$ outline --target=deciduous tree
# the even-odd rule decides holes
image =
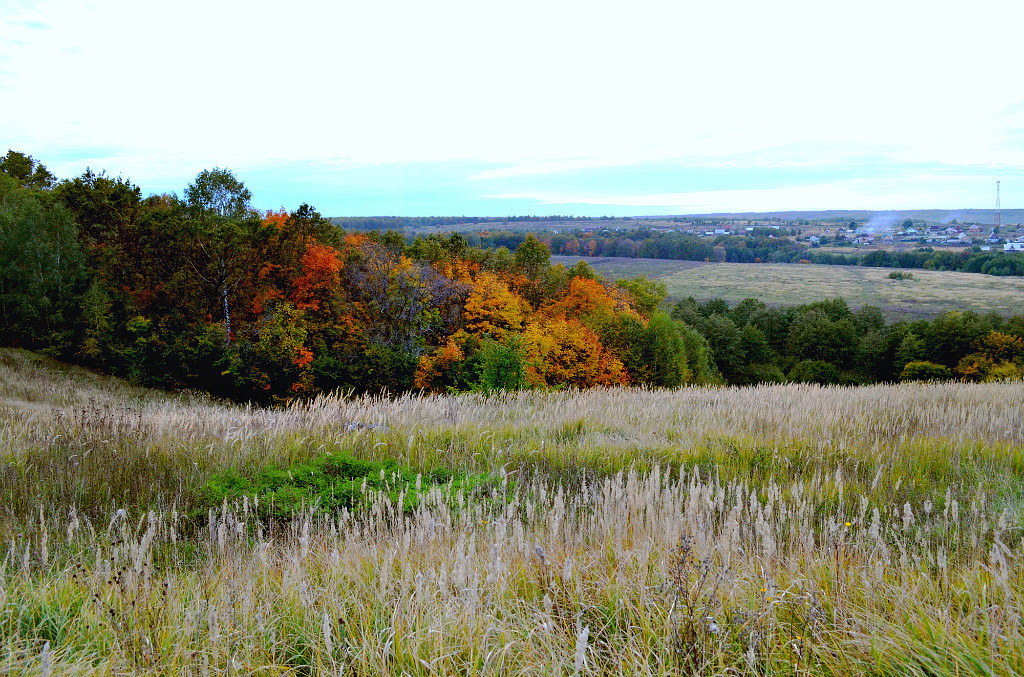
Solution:
[[[480,337],[488,335],[500,341],[509,332],[517,332],[522,330],[525,313],[523,300],[518,297],[493,273],[483,271],[477,275],[465,303],[463,318],[465,329],[468,333]]]
[[[525,352],[528,356],[527,377],[533,385],[590,387],[597,386],[624,385],[630,380],[621,361],[601,344],[598,335],[578,321],[559,317],[548,320],[537,319],[528,325],[523,336]]]

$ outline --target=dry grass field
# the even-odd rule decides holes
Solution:
[[[327,397],[281,410],[265,410],[140,390],[18,351],[0,351],[0,673],[16,675],[234,674],[345,675],[1010,675],[1024,672],[1022,525],[1024,518],[1024,384],[927,384],[840,388],[794,385],[676,390],[603,390],[455,396]],[[266,519],[254,497],[209,502],[203,487],[225,469],[251,476],[267,466],[285,467],[327,455],[370,461],[390,460],[425,477],[435,467],[491,478],[469,490],[452,481],[432,485],[414,505],[363,482],[359,507],[328,511],[309,505],[285,519]]]
[[[683,271],[697,269],[707,266],[718,265],[700,261],[682,261],[662,259],[644,259],[621,257],[591,257],[558,255],[550,257],[553,264],[560,264],[570,267],[580,261],[584,261],[599,273],[612,280],[635,277],[641,275],[654,279],[665,277]]]
[[[842,296],[853,308],[868,304],[881,307],[892,316],[935,316],[952,309],[971,310],[980,313],[994,311],[1004,315],[1019,314],[1024,303],[1024,278],[925,270],[911,270],[912,280],[892,280],[887,277],[894,269],[800,264],[757,264],[709,263],[644,259],[584,258],[596,270],[613,279],[645,275],[666,284],[671,299],[679,299],[693,296],[699,300],[722,298],[733,304],[751,296],[770,304],[795,305]],[[553,257],[554,261],[571,265],[582,257]]]

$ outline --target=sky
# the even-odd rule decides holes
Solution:
[[[253,191],[253,205],[264,210],[310,203],[326,216],[385,215],[640,215],[828,209],[953,209],[994,207],[996,180],[1001,180],[1003,208],[1024,206],[1024,90],[1019,86],[1024,2],[913,0],[715,1],[702,2],[513,0],[433,1],[92,0],[83,2],[0,0],[0,154],[9,148],[32,155],[60,177],[79,176],[86,168],[129,179],[146,193],[181,192],[203,168],[227,167]]]

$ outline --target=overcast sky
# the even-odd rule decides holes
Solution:
[[[253,190],[255,206],[293,208],[306,201],[326,215],[540,214],[625,215],[765,210],[958,208],[994,206],[996,179],[1002,179],[1003,207],[1024,206],[1024,88],[1020,88],[1024,3],[971,1],[651,2],[488,1],[456,2],[143,1],[39,2],[0,0],[0,148],[27,152],[65,178],[90,168],[129,178],[147,193],[180,192],[203,168],[228,167]]]

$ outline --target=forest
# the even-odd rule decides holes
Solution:
[[[291,211],[258,212],[251,206],[252,194],[229,169],[202,171],[182,193],[146,196],[129,180],[87,170],[76,178],[60,180],[30,156],[10,150],[0,165],[0,344],[34,350],[149,386],[199,390],[239,401],[278,403],[336,390],[355,392],[448,392],[629,385],[673,387],[685,384],[742,384],[789,381],[845,384],[934,379],[999,380],[1024,375],[1024,318],[952,312],[930,321],[888,323],[877,307],[850,309],[842,299],[790,308],[774,308],[752,298],[731,308],[725,302],[684,300],[666,310],[664,286],[643,278],[613,282],[601,278],[584,261],[570,268],[550,263],[550,246],[533,235],[506,234],[507,242],[470,240],[458,234],[407,239],[402,233],[341,229],[306,203]]]
[[[512,252],[468,247],[459,235],[407,241],[399,232],[351,232],[334,226],[310,206],[261,213],[251,208],[251,192],[228,169],[203,170],[181,195],[148,195],[128,180],[86,170],[81,176],[59,181],[30,157],[11,151],[0,166],[0,303],[2,344],[35,350],[148,385],[196,389],[239,400],[276,402],[337,389],[398,392],[416,388],[430,391],[639,384],[670,386],[715,380],[707,350],[699,335],[660,312],[650,284],[641,281],[617,285],[596,278],[586,265],[573,269],[550,265],[548,247],[532,237]]]

